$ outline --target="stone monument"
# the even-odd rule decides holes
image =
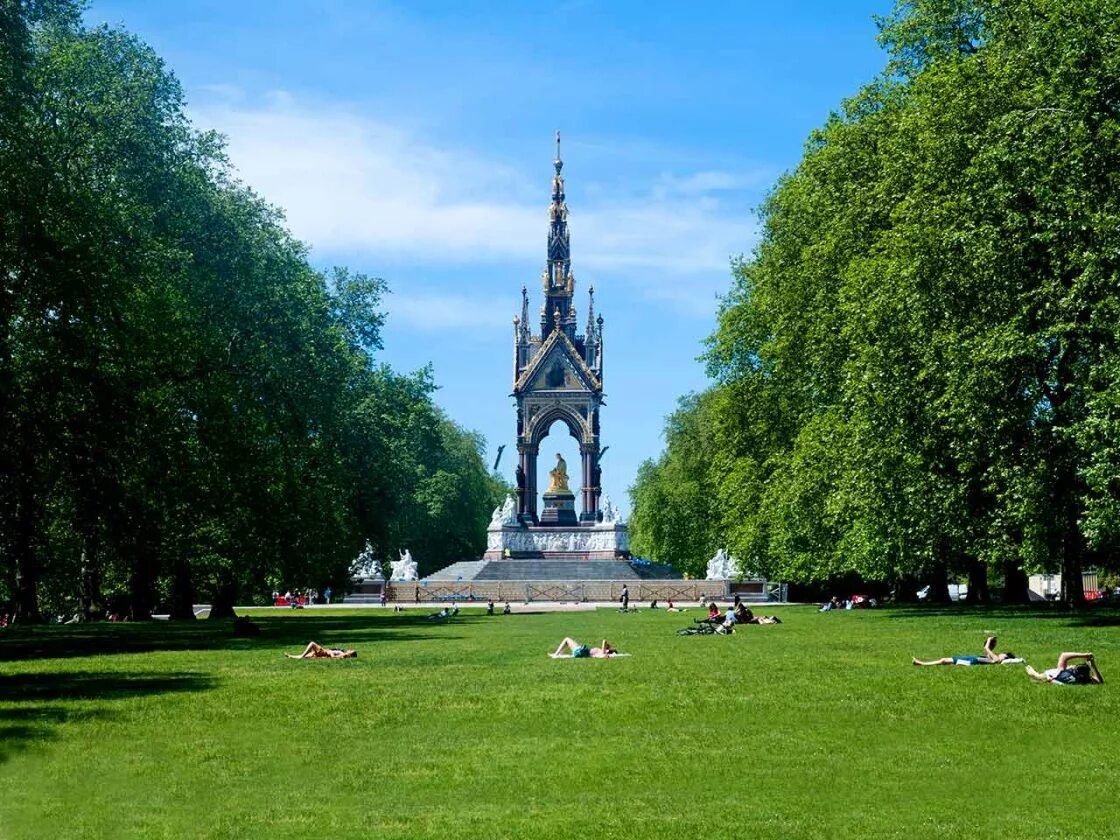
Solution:
[[[594,291],[589,289],[586,325],[579,333],[575,301],[575,276],[572,270],[563,164],[558,135],[548,219],[547,261],[541,280],[544,301],[540,311],[539,334],[530,322],[528,291],[523,287],[520,317],[513,318],[513,392],[517,413],[516,511],[512,522],[505,509],[495,510],[489,527],[486,558],[624,560],[629,558],[627,529],[616,509],[600,510],[600,410],[603,394],[603,318],[594,313]],[[538,491],[538,461],[541,445],[556,423],[578,442],[580,457],[577,488],[571,487],[567,463],[559,453],[545,492]]]
[[[738,576],[737,564],[733,557],[729,556],[725,549],[721,548],[717,552],[709,562],[707,567],[706,576],[706,580],[728,580]]]
[[[376,558],[371,544],[367,541],[363,550],[356,559],[352,567],[351,576],[353,587],[351,594],[347,596],[346,601],[359,603],[367,601],[374,597],[379,596],[386,582],[380,563]]]
[[[417,564],[413,559],[409,549],[399,552],[400,560],[392,562],[392,569],[391,576],[394,581],[414,581],[418,580],[418,575]]]

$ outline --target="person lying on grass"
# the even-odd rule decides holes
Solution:
[[[346,650],[339,648],[326,648],[314,641],[311,641],[300,655],[285,654],[288,658],[297,659],[305,659],[328,658],[332,659],[355,658],[359,655],[353,650]]]
[[[618,650],[606,640],[604,639],[599,647],[588,647],[567,636],[554,652],[549,655],[553,658],[608,658],[619,655]],[[569,653],[564,653],[566,648]]]
[[[990,636],[985,641],[983,654],[978,656],[968,655],[958,655],[925,662],[914,657],[913,662],[915,666],[960,665],[983,665],[1016,662],[1022,661],[1015,658],[1013,653],[996,653],[995,649],[997,642],[997,636]]]
[[[1103,684],[1103,679],[1096,664],[1094,654],[1090,652],[1081,653],[1071,652],[1060,653],[1056,668],[1049,669],[1041,673],[1037,672],[1030,665],[1026,666],[1026,672],[1035,681],[1056,684],[1070,685]],[[1077,659],[1085,660],[1077,665],[1070,665],[1071,661]]]

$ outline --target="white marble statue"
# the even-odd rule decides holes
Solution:
[[[374,580],[383,579],[383,574],[380,563],[375,557],[373,549],[369,541],[367,541],[363,550],[355,560],[352,569],[352,577],[361,580]]]
[[[711,580],[726,580],[737,576],[737,565],[734,559],[722,547],[709,562],[707,568],[706,579]]]
[[[600,510],[602,514],[602,524],[622,524],[622,519],[621,512],[613,503],[608,496],[604,495],[600,506]]]
[[[410,550],[406,550],[399,552],[400,559],[392,563],[392,579],[400,581],[414,581],[418,580],[417,564],[413,559]]]
[[[513,496],[507,496],[504,502],[501,506],[495,508],[488,529],[496,529],[506,526],[514,526],[518,525],[516,507],[516,503]]]

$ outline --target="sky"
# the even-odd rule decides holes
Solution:
[[[520,287],[528,287],[534,322],[540,309],[555,131],[561,131],[577,312],[585,322],[588,287],[594,285],[596,310],[604,319],[604,406],[601,412],[603,491],[625,512],[638,466],[661,452],[663,422],[681,396],[707,386],[701,355],[736,255],[750,255],[759,235],[755,210],[782,173],[796,166],[809,133],[880,71],[886,59],[875,43],[874,15],[890,12],[891,0],[741,3],[565,0],[549,3],[332,0],[91,0],[86,20],[125,27],[151,45],[178,75],[196,128],[221,130],[240,178],[285,213],[291,232],[307,244],[316,267],[343,265],[389,282],[384,347],[376,357],[403,372],[432,365],[439,404],[461,425],[485,435],[489,463],[505,444],[500,470],[511,482],[516,460],[516,425],[512,398],[512,318],[520,312]],[[559,424],[542,445],[538,473],[545,477],[559,451],[578,470],[578,447]]]

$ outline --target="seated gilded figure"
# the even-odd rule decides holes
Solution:
[[[546,493],[570,493],[566,463],[561,454],[557,453],[557,464],[555,468],[550,471],[551,481]]]

